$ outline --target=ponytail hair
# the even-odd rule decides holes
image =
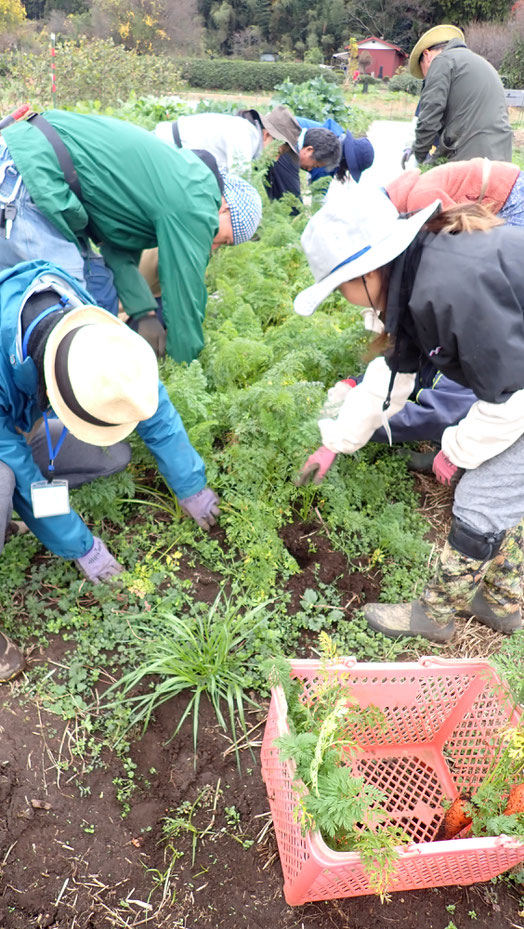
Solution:
[[[436,214],[425,224],[424,229],[434,233],[446,233],[450,234],[467,233],[478,231],[487,231],[498,226],[504,225],[505,221],[492,212],[488,206],[478,202],[463,203],[441,211]],[[383,332],[370,342],[363,355],[363,361],[368,363],[379,355],[383,355],[394,347],[394,341],[389,333]],[[387,292],[393,262],[380,269],[382,280],[382,288]],[[380,317],[385,318],[382,312]]]
[[[500,218],[487,206],[478,202],[469,202],[463,204],[459,204],[439,212],[426,223],[425,228],[434,233],[446,232],[452,234],[465,232],[486,231],[504,224],[504,220]]]

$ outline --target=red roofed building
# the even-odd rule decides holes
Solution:
[[[370,74],[373,73],[375,77],[392,77],[400,66],[404,65],[408,56],[401,48],[382,38],[372,36],[357,42],[360,53],[367,52],[371,57],[371,62],[365,67],[365,72]]]

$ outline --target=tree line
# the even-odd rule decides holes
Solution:
[[[521,0],[512,5],[508,0],[25,0],[0,0],[0,27],[3,19],[2,42],[6,48],[17,20],[36,30],[44,22],[49,29],[73,38],[80,35],[90,38],[112,38],[116,43],[137,51],[202,56],[230,56],[254,60],[267,51],[285,60],[304,60],[311,63],[329,63],[334,52],[342,50],[353,36],[360,38],[370,35],[384,38],[408,52],[424,30],[440,22],[449,22],[468,28],[482,48],[476,50],[500,56],[512,44],[515,33],[513,20],[521,5]]]

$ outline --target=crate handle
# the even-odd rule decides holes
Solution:
[[[510,850],[522,847],[522,842],[514,837],[502,834],[494,838],[494,845]]]
[[[419,666],[426,668],[448,668],[452,665],[456,665],[460,667],[468,667],[481,665],[492,670],[489,662],[485,659],[465,658],[467,659],[452,659],[442,658],[438,656],[423,656],[418,659]]]
[[[348,656],[350,657],[345,657],[342,659],[342,663],[345,667],[349,669],[354,668],[357,664],[357,658],[354,656]]]

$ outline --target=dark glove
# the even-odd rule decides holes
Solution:
[[[85,555],[75,560],[77,566],[87,579],[91,581],[96,585],[111,578],[121,573],[124,569],[112,556],[100,538],[94,536],[93,546]]]
[[[207,531],[216,523],[216,518],[220,512],[218,505],[219,499],[215,492],[207,486],[198,492],[188,497],[178,501],[183,511],[194,519],[201,528]]]
[[[406,165],[408,161],[412,154],[412,148],[410,147],[406,147],[403,151],[401,159],[401,166],[404,171],[406,169]]]
[[[306,462],[302,468],[296,480],[297,486],[303,486],[311,481],[315,484],[320,484],[335,461],[337,455],[324,446],[320,446],[313,454],[309,456]]]
[[[150,344],[158,358],[164,357],[166,352],[166,347],[167,335],[166,330],[156,315],[141,317],[132,327],[141,336]]]
[[[438,482],[447,486],[453,486],[459,481],[465,471],[459,468],[448,458],[442,450],[435,456],[432,467],[433,472]]]

